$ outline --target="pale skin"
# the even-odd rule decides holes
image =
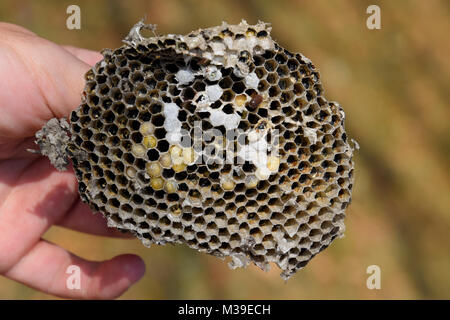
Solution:
[[[55,296],[66,298],[87,299],[108,299],[118,297],[143,276],[146,269],[142,259],[135,255],[124,254],[102,262],[90,261],[78,257],[55,244],[42,239],[43,234],[53,225],[101,236],[126,237],[108,226],[101,214],[92,214],[87,205],[82,203],[78,195],[76,178],[71,168],[63,172],[56,171],[46,158],[27,152],[27,148],[37,148],[33,143],[34,133],[53,117],[66,117],[79,105],[84,85],[84,73],[102,57],[99,53],[83,49],[58,45],[39,37],[26,29],[10,24],[0,23],[0,232],[0,275]],[[66,287],[67,269],[72,264],[81,268],[81,290],[71,290]]]

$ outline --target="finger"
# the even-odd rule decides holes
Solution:
[[[83,203],[80,198],[72,208],[63,218],[58,224],[58,225],[74,230],[82,232],[96,235],[112,237],[129,238],[133,238],[131,234],[127,233],[123,233],[114,228],[108,227],[106,219],[101,213],[94,214],[91,210],[88,205]]]
[[[103,58],[103,56],[98,52],[82,48],[75,47],[66,45],[67,46],[62,46],[63,48],[82,61],[87,64],[91,66],[92,66]]]
[[[101,262],[94,262],[85,260],[53,244],[40,240],[20,261],[4,275],[9,278],[49,294],[65,298],[86,299],[112,299],[121,295],[145,274],[145,265],[142,259],[135,255],[121,255],[109,260]],[[79,275],[79,287],[77,282]]]
[[[0,44],[0,65],[4,79],[0,79],[7,81],[6,75],[14,74],[16,81],[8,82],[8,90],[0,92],[0,102],[8,106],[3,114],[1,121],[2,125],[2,136],[18,138],[30,136],[40,129],[47,120],[53,117],[59,118],[68,116],[81,102],[81,97],[85,83],[84,74],[89,70],[90,66],[76,57],[60,46],[34,35],[8,32],[3,32]],[[20,121],[21,126],[13,125]]]
[[[31,35],[35,35],[33,32],[20,26],[13,24],[5,22],[0,22],[0,28],[7,30],[10,32],[14,32],[23,34],[23,33]]]
[[[81,96],[85,83],[84,75],[89,70],[90,66],[59,46],[43,39],[36,44],[41,48],[35,48],[35,53],[31,59],[29,59],[30,63],[29,67],[34,71],[34,75],[46,102],[53,115],[58,118],[65,117],[81,103]],[[53,58],[50,64],[48,57]],[[26,48],[28,53],[30,48]]]
[[[23,158],[35,158],[39,156],[39,153],[33,153],[27,150],[40,150],[35,142],[35,137],[32,138],[22,138],[15,140],[11,141],[11,140],[4,144],[0,144],[0,160],[14,159]]]
[[[77,185],[75,177],[70,171],[62,172],[57,172],[46,159],[39,159],[29,164],[15,180],[4,182],[9,188],[0,209],[0,258],[0,273],[16,263],[40,238],[43,233],[69,211],[78,198]],[[2,162],[0,169],[5,169]]]

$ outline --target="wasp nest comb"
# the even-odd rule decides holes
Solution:
[[[270,261],[282,268],[282,277],[287,279],[344,232],[345,210],[350,201],[353,182],[353,148],[344,130],[344,112],[338,103],[326,101],[316,66],[303,55],[291,53],[270,39],[270,26],[261,22],[252,26],[244,21],[238,25],[227,24],[182,35],[143,37],[140,31],[154,27],[140,22],[134,26],[119,49],[102,51],[104,58],[86,74],[86,84],[81,105],[70,116],[69,141],[65,149],[72,162],[78,179],[81,198],[94,210],[104,213],[110,226],[131,232],[146,244],[184,243],[190,247],[222,258],[230,255],[232,268],[245,266],[251,261],[264,270],[268,270]]]

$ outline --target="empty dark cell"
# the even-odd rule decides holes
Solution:
[[[196,93],[195,92],[192,87],[189,87],[185,88],[183,92],[183,96],[184,100],[192,100],[194,97]]]
[[[244,172],[249,173],[251,173],[255,171],[256,169],[255,165],[254,165],[251,163],[247,161],[243,164],[243,166],[242,167],[244,171]]]
[[[137,117],[139,113],[138,109],[134,107],[132,108],[128,108],[125,113],[125,114],[128,118],[133,119]]]
[[[163,169],[162,177],[163,176],[165,178],[171,178],[175,175],[175,171],[172,169],[165,169],[167,168]]]
[[[134,105],[136,98],[133,93],[127,93],[126,95],[125,93],[124,100],[127,104]]]
[[[151,78],[148,78],[144,81],[147,86],[149,90],[154,89],[156,87],[156,83],[155,79]]]
[[[164,121],[165,119],[163,115],[159,114],[155,116],[154,116],[151,121],[152,121],[152,122],[156,127],[160,127],[164,125]]]
[[[130,60],[132,60],[139,56],[139,53],[133,48],[128,48],[123,52],[126,57]]]
[[[179,201],[180,198],[178,194],[176,193],[171,193],[167,195],[167,197],[168,201],[175,202],[175,201]]]
[[[304,87],[304,88],[309,89],[310,85],[310,81],[309,78],[303,78],[302,81],[301,81]]]
[[[307,91],[306,95],[306,99],[309,101],[312,101],[314,99],[314,95],[312,91]]]
[[[255,65],[255,66],[259,66],[263,64],[264,63],[264,59],[263,57],[259,55],[255,55],[254,57],[253,55],[253,61]]]
[[[195,91],[200,92],[205,90],[205,84],[200,80],[196,80],[192,86]]]
[[[234,198],[235,195],[233,191],[228,191],[224,193],[223,196],[224,199],[227,200]]]
[[[181,191],[186,192],[190,189],[189,188],[186,183],[180,183],[178,186],[178,190]]]
[[[222,95],[221,98],[224,101],[228,102],[232,100],[234,96],[234,94],[232,90],[225,90]]]
[[[200,63],[199,65],[200,59],[193,58],[195,59],[191,59],[190,64],[191,69],[194,71],[199,71],[201,67]]]
[[[78,114],[77,116],[76,112],[72,112],[71,114],[70,121],[72,124],[78,121],[79,119]]]
[[[270,110],[280,110],[281,106],[280,102],[276,100],[275,100],[271,102],[270,105]]]
[[[298,83],[296,83],[294,84],[294,88],[293,90],[294,94],[299,95],[301,95],[303,93],[304,89],[302,85]]]
[[[121,139],[128,139],[130,135],[130,133],[128,129],[126,128],[121,128],[118,133],[118,134]],[[118,143],[118,139],[113,141],[113,139],[110,139],[112,145],[116,145]],[[114,138],[116,138],[115,136]]]
[[[141,190],[142,194],[146,196],[150,196],[153,195],[154,191],[150,186],[148,186],[142,189]],[[146,201],[146,205],[148,206],[147,202],[150,200],[154,201],[151,199],[147,199]]]
[[[322,91],[322,87],[319,85],[315,85],[313,89],[314,91],[317,95],[321,95]]]
[[[257,33],[257,37],[262,38],[267,37],[268,35],[267,31],[263,30]]]
[[[149,229],[149,227],[150,227],[148,223],[144,222],[142,222],[139,224],[139,228],[142,229]],[[148,238],[149,236],[150,238],[150,234],[148,233],[146,233],[142,236],[147,237],[145,236],[146,234]]]
[[[118,175],[120,176],[116,176],[116,182],[122,186],[126,186],[128,183],[128,179],[123,175]],[[125,190],[127,189],[122,189]]]
[[[105,142],[107,137],[106,135],[102,133],[99,133],[95,135],[94,138],[95,141],[100,143],[104,143]]]
[[[111,109],[112,109],[116,114],[121,115],[124,113],[126,108],[124,104],[120,102],[115,102]]]
[[[248,115],[248,120],[251,124],[255,124],[258,123],[259,119],[260,119],[259,116],[256,115],[252,113],[251,113],[249,114]]]
[[[287,67],[285,66],[279,66],[277,69],[277,74],[281,77],[286,77],[289,73],[289,71]]]
[[[245,91],[245,87],[246,89],[245,84],[241,81],[234,83],[232,87],[233,92],[237,94],[239,94]]]
[[[264,118],[268,116],[268,110],[264,108],[260,108],[259,110],[258,108],[258,115]]]
[[[267,71],[270,72],[274,71],[276,67],[276,62],[272,60],[269,60],[265,62],[264,66]]]
[[[180,93],[181,91],[175,86],[173,85],[169,87],[169,93],[173,96],[178,96]]]
[[[89,114],[90,108],[89,106],[85,104],[85,105],[82,106],[81,109],[82,114],[87,115]],[[98,100],[98,97],[97,98]]]
[[[238,128],[244,131],[248,130],[249,126],[248,122],[244,120],[241,120],[239,123]],[[244,142],[243,140],[242,142]]]
[[[230,77],[226,77],[223,73],[223,78],[219,81],[219,85],[222,89],[226,89],[231,87],[233,83]]]
[[[96,78],[96,82],[99,84],[105,83],[107,79],[108,78],[104,75],[97,75]]]
[[[323,121],[328,115],[328,113],[323,110],[322,109],[318,115],[318,120]]]
[[[110,205],[115,208],[119,208],[120,207],[120,203],[119,200],[118,200],[114,198],[112,199],[110,199],[109,202]]]
[[[187,172],[183,171],[181,172],[179,172],[175,174],[175,179],[179,181],[181,181],[185,179],[186,179],[187,175]]]
[[[220,177],[220,173],[218,172],[211,172],[209,176],[210,180],[217,181]]]
[[[126,68],[121,68],[123,69],[119,69],[119,76],[122,78],[128,78],[128,77],[130,73],[130,71]]]
[[[156,138],[159,139],[164,139],[166,134],[166,130],[163,128],[157,128],[154,133]]]
[[[155,79],[158,81],[163,81],[165,77],[165,73],[161,70],[156,70],[154,74]]]
[[[81,136],[82,136],[84,140],[89,140],[92,136],[93,135],[92,131],[86,128],[81,130]]]
[[[121,142],[122,145],[124,149],[128,152],[130,152],[132,147],[132,143],[128,140],[125,140]]]
[[[189,112],[192,114],[194,114],[196,109],[196,106],[190,102],[186,102],[184,103],[183,104],[184,108]]]
[[[123,157],[124,161],[128,163],[129,164],[133,164],[135,159],[135,157],[130,153],[125,153]]]
[[[165,140],[161,140],[158,142],[157,149],[161,152],[165,152],[169,150],[169,143]]]
[[[116,67],[114,64],[108,64],[106,67],[106,73],[110,74],[108,75],[113,75],[115,72],[117,68]]]
[[[207,187],[211,185],[211,182],[206,178],[201,178],[199,181],[199,186],[203,187]]]
[[[91,115],[93,119],[97,119],[101,116],[102,110],[102,109],[98,107],[95,107],[91,109]]]
[[[142,204],[144,200],[142,197],[136,194],[134,194],[131,199],[132,201],[133,202],[138,205]]]
[[[171,73],[176,73],[179,69],[177,65],[172,63],[170,64],[168,64],[165,66],[166,70],[170,72]]]
[[[168,85],[166,81],[160,81],[162,82],[158,82],[156,88],[158,91],[163,92],[167,91]]]
[[[290,71],[294,71],[298,68],[299,64],[295,59],[289,59],[287,63],[287,65]]]
[[[282,109],[284,114],[289,117],[293,115],[295,112],[295,111],[292,107],[288,106],[289,107],[285,107]]]
[[[309,176],[306,174],[302,174],[299,179],[299,182],[303,184],[304,183],[309,180]]]
[[[265,70],[261,67],[260,68],[256,68],[254,72],[255,72],[256,76],[260,79],[262,79],[263,78],[265,74]]]
[[[262,55],[265,60],[270,59],[275,55],[273,51],[271,50],[265,50],[264,54]]]
[[[213,127],[211,123],[207,120],[202,120],[201,125],[202,130],[205,131],[211,129]]]
[[[129,122],[131,123],[129,124],[131,129],[136,131],[139,130],[140,126],[140,122],[137,120],[133,120]]]
[[[97,163],[99,159],[99,157],[94,153],[89,153],[89,157],[93,163]]]
[[[271,97],[275,97],[280,93],[279,89],[275,86],[271,86],[269,90],[269,96]]]
[[[177,116],[178,120],[180,120],[182,122],[186,121],[187,117],[187,112],[184,110],[180,110],[178,114],[178,118]]]
[[[83,182],[79,182],[78,189],[80,193],[84,193],[85,192],[87,188],[85,184]]]
[[[155,103],[150,106],[150,111],[152,115],[153,113],[153,115],[161,112],[162,108],[161,104]]]
[[[95,148],[94,142],[93,144],[91,141],[86,141],[82,143],[82,147],[90,151],[93,151]]]
[[[141,82],[144,80],[144,77],[142,73],[140,72],[136,72],[132,74],[131,79],[134,83]]]
[[[147,153],[147,156],[150,161],[155,161],[159,159],[159,154],[158,150],[154,149],[150,149]]]
[[[286,78],[283,78],[282,80],[281,78],[278,84],[281,90],[283,90],[289,87],[290,83],[290,80]]]
[[[111,92],[111,96],[114,100],[118,101],[116,100],[121,100],[122,98],[122,94],[120,90],[116,89],[115,90]]]
[[[228,104],[224,106],[222,110],[223,110],[224,113],[228,114],[232,114],[234,113],[234,109],[232,104]]]
[[[285,56],[282,54],[278,53],[275,57],[275,61],[276,61],[280,64],[285,64],[287,60]]]
[[[145,170],[146,166],[146,161],[140,158],[139,158],[134,161],[136,162],[134,162],[136,167],[141,170]]]

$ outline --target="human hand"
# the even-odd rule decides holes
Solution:
[[[136,255],[121,255],[105,262],[93,262],[82,259],[53,244],[40,238],[53,224],[92,234],[108,236],[123,236],[118,232],[107,227],[105,219],[99,214],[93,215],[88,206],[82,203],[78,194],[76,179],[72,170],[58,172],[47,159],[27,152],[26,148],[34,148],[34,134],[51,118],[67,117],[71,111],[79,105],[84,84],[84,73],[96,62],[101,59],[101,55],[91,51],[70,47],[63,47],[41,38],[27,30],[11,24],[0,23],[0,217],[0,274],[39,290],[56,296],[70,298],[106,299],[118,297],[145,274],[144,262]],[[81,268],[81,290],[70,290],[66,287],[67,267],[75,264]]]

